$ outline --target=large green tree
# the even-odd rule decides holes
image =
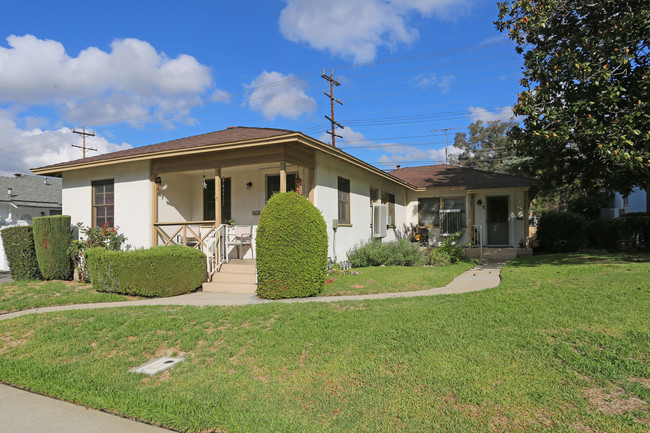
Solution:
[[[575,185],[584,190],[592,190],[604,187],[626,193],[635,185],[647,186],[650,178],[650,77],[649,63],[650,49],[650,2],[646,0],[507,0],[499,4],[499,17],[494,25],[516,43],[516,49],[524,58],[522,85],[523,89],[513,109],[514,113],[524,117],[523,125],[511,128],[510,135],[520,156],[529,157],[526,167],[529,173],[539,179],[542,187],[550,188]]]
[[[514,121],[488,121],[478,120],[469,124],[467,133],[455,133],[453,146],[462,152],[450,156],[451,163],[473,168],[505,174],[519,174],[522,160],[514,154],[514,148],[512,142],[508,137],[507,132],[518,123]]]

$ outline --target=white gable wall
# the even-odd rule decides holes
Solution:
[[[119,232],[127,237],[126,243],[134,247],[149,247],[151,243],[151,183],[149,178],[150,168],[149,161],[117,164],[64,172],[62,193],[63,203],[63,214],[71,216],[73,225],[80,221],[86,226],[92,226],[92,181],[114,179],[115,205],[114,211],[115,225],[119,227]]]

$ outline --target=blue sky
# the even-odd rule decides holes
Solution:
[[[517,96],[522,61],[511,43],[493,27],[497,12],[496,0],[360,0],[174,1],[49,2],[25,0],[4,5],[0,20],[0,166],[0,175],[26,171],[31,167],[80,158],[80,136],[71,132],[73,127],[91,129],[97,134],[86,143],[104,153],[213,131],[232,126],[257,126],[298,130],[327,142],[329,100],[323,93],[329,85],[320,75],[333,69],[342,86],[335,87],[335,96],[344,103],[336,106],[336,119],[345,127],[336,146],[383,169],[412,165],[444,163],[445,135],[440,129],[448,128],[448,143],[474,120],[508,119]]]

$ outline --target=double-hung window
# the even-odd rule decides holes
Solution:
[[[113,178],[108,180],[94,181],[92,183],[92,227],[102,227],[106,224],[110,227],[114,227],[114,182]]]
[[[349,179],[338,177],[338,220],[339,224],[351,224],[350,211],[350,183]]]
[[[387,207],[388,224],[389,227],[394,227],[396,223],[395,218],[395,195],[391,193],[384,193],[384,201]]]

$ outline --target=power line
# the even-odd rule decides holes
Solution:
[[[71,145],[72,147],[81,148],[83,151],[83,159],[87,158],[86,157],[86,150],[89,149],[87,150],[97,151],[97,149],[95,148],[86,147],[86,136],[95,136],[94,130],[91,134],[91,132],[86,132],[84,127],[81,132],[75,129],[74,127],[72,132],[78,134],[82,135],[83,139],[83,145],[81,146],[73,144]]]

